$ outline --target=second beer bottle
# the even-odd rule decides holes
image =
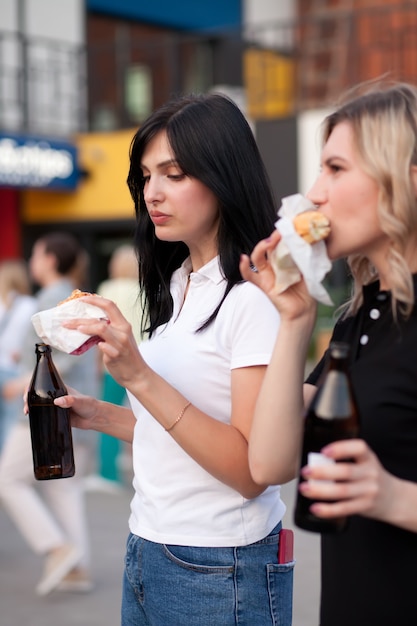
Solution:
[[[357,437],[359,429],[359,414],[352,388],[349,372],[349,344],[341,342],[332,342],[329,347],[327,366],[321,383],[308,409],[305,417],[301,459],[301,467],[330,461],[321,454],[322,448],[333,441]],[[318,532],[337,532],[344,529],[347,522],[346,518],[323,519],[316,516],[309,510],[314,501],[302,495],[298,489],[294,517],[294,521],[297,526],[306,530]],[[304,478],[300,475],[298,484],[304,482]]]
[[[69,410],[54,405],[54,399],[67,394],[67,390],[52,360],[50,345],[42,343],[36,345],[36,363],[27,397],[35,479],[42,480],[72,477],[75,472],[71,427],[70,423]]]

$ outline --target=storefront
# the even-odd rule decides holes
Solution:
[[[135,220],[133,204],[126,183],[129,165],[129,149],[134,130],[125,130],[108,133],[97,133],[83,134],[76,137],[72,149],[67,152],[73,155],[71,180],[63,178],[64,168],[59,172],[56,164],[56,176],[48,181],[38,174],[38,184],[28,184],[28,178],[22,179],[22,185],[17,187],[14,173],[14,192],[19,195],[14,212],[18,217],[18,229],[20,233],[20,248],[24,257],[28,256],[34,240],[45,232],[53,230],[66,230],[75,234],[89,253],[90,259],[90,270],[89,285],[93,290],[107,275],[107,263],[112,251],[118,244],[132,239]],[[69,174],[70,166],[68,162],[67,169]]]
[[[74,193],[77,187],[80,172],[77,163],[77,149],[72,143],[61,141],[51,141],[44,138],[18,134],[0,133],[0,201],[2,224],[0,231],[0,258],[18,257],[22,254],[21,225],[21,201],[23,190],[29,188],[40,190],[64,190],[68,193]]]

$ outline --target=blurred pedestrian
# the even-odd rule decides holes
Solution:
[[[141,313],[139,289],[138,260],[133,245],[129,244],[122,244],[114,249],[111,256],[108,267],[108,278],[100,283],[97,290],[98,294],[115,302],[123,314],[132,326],[132,331],[138,343],[139,343],[142,337],[141,328],[142,317]]]
[[[3,396],[3,385],[9,380],[18,376],[24,338],[31,323],[30,318],[37,308],[36,301],[31,294],[31,288],[27,266],[23,259],[11,259],[0,262],[0,303],[2,313],[0,319],[0,454],[8,434],[21,409],[21,400],[8,399]]]
[[[108,268],[108,278],[99,285],[97,290],[98,294],[115,302],[124,316],[132,326],[132,331],[137,342],[139,344],[142,338],[141,327],[142,317],[139,290],[138,263],[134,248],[131,244],[123,244],[115,248],[111,256]],[[105,489],[123,481],[121,472],[123,459],[129,459],[131,465],[131,446],[120,440],[104,433],[99,434],[98,472],[103,481],[95,481],[96,487]],[[107,369],[103,367],[102,384],[102,399],[120,405],[124,405],[128,403],[126,391],[110,374]],[[105,481],[110,481],[107,485]]]
[[[21,417],[11,431],[0,459],[0,497],[6,510],[32,549],[45,557],[44,570],[36,591],[42,596],[57,588],[74,591],[88,591],[92,585],[90,573],[90,549],[83,486],[83,478],[90,469],[91,459],[95,457],[95,437],[80,431],[74,432],[74,446],[76,473],[73,478],[35,482],[33,468],[30,432],[28,418],[23,413],[23,399],[21,405]],[[52,232],[35,241],[29,263],[31,278],[41,287],[36,295],[38,311],[51,308],[70,295],[75,286],[72,280],[72,273],[77,266],[80,256],[85,260],[85,253],[80,247],[76,238],[67,233]],[[79,387],[87,393],[98,389],[97,356],[93,349],[80,356],[72,356],[59,351],[53,351],[54,361],[66,385]],[[25,339],[25,347],[22,353],[23,370],[19,378],[12,379],[5,387],[8,397],[22,397],[31,377],[35,364],[35,344],[40,341],[32,325]]]

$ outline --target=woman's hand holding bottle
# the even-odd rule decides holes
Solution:
[[[383,468],[377,457],[363,439],[352,439],[331,443],[323,449],[321,453],[338,462],[314,467],[306,466],[300,470],[305,480],[300,486],[300,490],[305,497],[320,501],[312,504],[311,511],[320,518],[328,519],[358,514],[385,522],[396,523],[394,517],[400,513],[404,499],[402,489],[407,487],[407,482],[403,481],[389,473]],[[342,462],[347,458],[351,462]]]

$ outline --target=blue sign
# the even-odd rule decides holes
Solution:
[[[202,31],[236,29],[241,26],[242,18],[241,0],[177,0],[173,2],[169,0],[154,0],[150,2],[138,2],[138,0],[87,0],[86,5],[89,11],[117,16],[144,23],[150,23],[177,29]]]
[[[6,134],[0,134],[0,186],[18,188],[37,188],[57,190],[75,190],[80,174],[77,164],[77,150],[75,146],[66,141],[51,141],[43,138]]]

